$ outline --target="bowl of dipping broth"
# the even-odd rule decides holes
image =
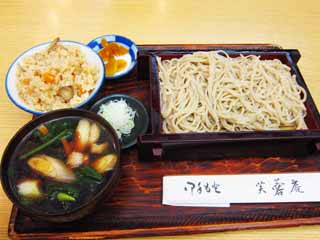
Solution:
[[[1,181],[3,189],[8,197],[21,211],[29,216],[52,222],[67,222],[81,218],[90,213],[101,199],[106,200],[112,195],[119,178],[120,147],[117,135],[113,128],[101,117],[91,112],[82,110],[69,109],[67,110],[57,110],[42,115],[29,122],[16,133],[9,143],[4,152],[1,163]]]
[[[87,44],[92,49],[99,54],[105,65],[105,78],[111,80],[120,78],[124,76],[130,72],[135,66],[137,62],[137,57],[138,49],[135,43],[131,40],[125,37],[118,35],[104,35],[94,39]]]

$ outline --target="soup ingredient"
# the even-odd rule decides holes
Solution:
[[[56,42],[47,48],[36,52],[33,54],[22,58],[18,65],[17,72],[17,88],[19,96],[26,105],[37,111],[44,112],[64,108],[71,108],[83,102],[91,93],[95,89],[100,73],[97,64],[90,63],[82,50],[77,46],[69,46],[63,43]]]
[[[62,138],[61,141],[63,145],[64,149],[66,155],[69,155],[72,151],[73,148],[72,143],[68,142],[69,141],[65,138]]]
[[[60,201],[71,201],[73,202],[77,200],[72,196],[67,194],[68,193],[59,192],[57,195],[57,199]]]
[[[87,147],[99,140],[100,134],[100,129],[97,124],[93,123],[92,124],[87,120],[82,118],[79,122],[75,132],[75,139],[74,148],[75,150],[80,152],[84,151]]]
[[[100,154],[107,150],[109,147],[109,146],[108,142],[104,142],[106,143],[97,144],[95,143],[91,145],[91,153],[96,154]]]
[[[119,100],[113,100],[105,104],[101,104],[98,114],[100,115],[108,121],[116,131],[117,135],[121,139],[122,135],[125,134],[130,134],[135,125],[134,123],[135,111],[127,104],[125,100],[121,99]]]
[[[96,123],[92,123],[90,127],[89,140],[87,141],[91,144],[92,144],[98,141],[98,140],[100,136],[100,129]]]
[[[259,56],[251,55],[232,58],[225,51],[213,51],[211,52],[197,52],[185,55],[177,59],[163,60],[157,58],[159,70],[161,111],[164,133],[205,132],[232,131],[279,130],[283,127],[293,127],[297,129],[306,129],[304,118],[306,115],[306,109],[304,104],[307,96],[305,91],[297,82],[295,76],[291,74],[290,68],[277,59],[269,60],[261,60]]]
[[[127,61],[123,59],[119,59],[116,57],[124,56],[122,55],[128,54],[128,49],[120,44],[119,44],[115,42],[108,43],[105,39],[101,39],[101,44],[103,47],[99,52],[100,57],[104,60],[106,69],[106,76],[112,76],[121,71],[124,70],[127,65]]]
[[[41,124],[38,128],[39,132],[43,135],[49,134],[48,133],[49,131],[47,127],[43,124]]]
[[[70,184],[68,184],[62,183],[64,184],[51,182],[46,185],[46,191],[49,197],[49,199],[53,199],[52,200],[59,198],[56,196],[60,193],[63,193],[68,195],[74,198],[74,199],[78,199],[80,194],[80,192],[78,188],[77,187]]]
[[[91,165],[96,171],[102,174],[103,173],[107,171],[112,170],[115,165],[117,161],[117,156],[114,154],[109,154],[105,156],[104,156],[93,161],[93,162]]]
[[[40,190],[40,184],[39,180],[33,179],[29,179],[23,181],[18,184],[17,183],[18,194],[24,197],[33,199],[42,197],[42,193]]]
[[[96,181],[101,181],[103,179],[102,175],[93,168],[89,166],[85,166],[78,168],[76,173],[78,177],[79,178],[83,180],[83,178],[89,178]]]
[[[86,119],[81,119],[79,122],[75,131],[75,150],[80,152],[85,150],[85,149],[87,146],[89,141],[90,127],[90,122]]]
[[[35,156],[34,156],[27,161],[29,167],[37,173],[45,177],[50,178],[56,181],[61,182],[69,183],[75,181],[76,179],[75,175],[74,174],[70,169],[66,167],[63,161],[49,156],[44,154],[40,154]]]
[[[68,136],[72,135],[72,134],[69,129],[65,129],[65,130],[61,132],[61,133],[44,143],[40,145],[28,152],[20,156],[19,159],[25,159],[37,153],[41,152],[41,151],[57,141]]]
[[[56,121],[44,124],[42,124],[43,126],[47,128],[48,132],[46,133],[40,131],[41,126],[38,127],[37,130],[35,130],[33,134],[37,138],[43,143],[48,141],[52,138],[59,134],[63,131],[68,129],[71,133],[72,132],[74,131],[74,127],[70,120],[65,120],[63,121]],[[65,137],[67,138],[71,137],[69,136]]]
[[[75,168],[81,166],[81,165],[89,160],[89,156],[86,154],[79,152],[72,151],[68,156],[67,161],[67,165],[71,167],[71,168]]]

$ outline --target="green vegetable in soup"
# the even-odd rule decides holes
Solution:
[[[75,173],[78,179],[81,181],[81,179],[88,178],[93,180],[96,181],[100,182],[103,178],[103,176],[94,169],[92,167],[88,166],[85,166],[77,168]]]
[[[58,194],[56,195],[58,200],[62,202],[65,201],[71,201],[73,202],[77,200],[72,196],[68,194],[62,192],[58,192],[60,193],[56,193]]]
[[[20,201],[19,201],[21,205],[25,206],[29,206],[27,205],[31,204],[32,200],[29,199],[24,197],[21,197]]]
[[[73,131],[75,127],[72,124],[70,120],[65,120],[63,121],[56,121],[48,123],[45,125],[48,130],[49,131],[45,134],[44,134],[38,129],[34,131],[34,136],[39,139],[43,144],[53,138],[61,132],[65,130],[68,130]]]
[[[67,137],[73,134],[72,133],[70,130],[66,129],[64,130],[54,137],[40,145],[28,152],[24,154],[19,157],[20,160],[25,159],[39,152],[40,152],[52,144],[61,139]]]
[[[69,195],[75,199],[77,199],[79,196],[80,192],[78,188],[70,184],[60,184],[51,182],[46,185],[46,191],[50,199],[55,199],[59,198],[56,196],[60,193],[64,193],[68,195]]]

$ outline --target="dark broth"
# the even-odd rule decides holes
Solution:
[[[58,214],[71,211],[80,207],[92,199],[95,194],[101,190],[104,185],[112,175],[114,171],[110,169],[102,173],[95,169],[93,162],[100,158],[110,154],[115,154],[115,146],[112,140],[112,135],[106,131],[104,127],[97,123],[85,118],[68,117],[44,123],[49,132],[44,134],[39,131],[39,126],[34,130],[24,137],[18,146],[10,162],[9,169],[9,178],[10,186],[15,196],[24,207],[31,208],[34,212]],[[76,129],[80,120],[88,120],[91,126],[95,123],[98,127],[100,131],[99,137],[94,144],[108,143],[108,148],[99,153],[92,153],[92,144],[88,143],[84,149],[79,153],[88,158],[78,167],[70,166],[68,158],[70,154],[67,154],[60,138],[42,150],[35,153],[25,158],[21,157],[43,144],[49,141],[63,131],[70,130],[68,135],[64,138],[69,144],[73,152],[75,152],[75,144],[77,136]],[[73,175],[75,179],[69,182],[62,182],[31,167],[29,163],[30,159],[38,155],[43,156],[48,156],[60,160],[63,164]],[[22,189],[19,184],[31,180],[37,180],[41,195],[40,197],[32,197],[21,194],[18,189]]]

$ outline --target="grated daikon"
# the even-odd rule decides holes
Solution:
[[[124,134],[130,134],[132,129],[134,128],[134,123],[135,111],[129,106],[128,105],[125,100],[121,99],[119,100],[114,100],[107,103],[101,105],[98,113],[100,115],[110,123],[115,130],[119,138],[120,140],[122,136]]]

